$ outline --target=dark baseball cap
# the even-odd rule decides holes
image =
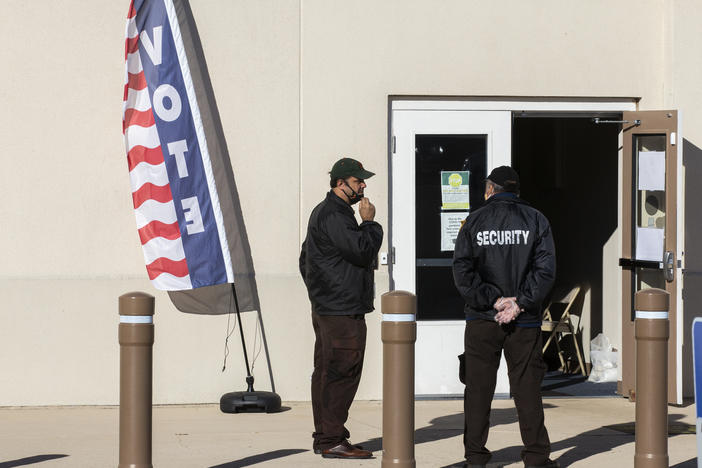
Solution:
[[[367,179],[376,174],[372,172],[365,170],[360,162],[351,158],[342,158],[335,163],[329,173],[332,179],[345,179],[349,177],[355,177],[359,179]]]
[[[487,179],[498,185],[502,186],[507,191],[515,193],[519,191],[520,183],[518,173],[512,168],[508,166],[499,166],[492,170]]]

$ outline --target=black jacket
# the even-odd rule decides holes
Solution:
[[[543,214],[513,194],[501,193],[490,197],[484,206],[470,214],[458,235],[454,252],[453,269],[455,285],[465,302],[466,319],[494,320],[495,311],[493,305],[499,297],[516,297],[516,301],[525,310],[517,317],[516,325],[533,326],[541,323],[542,304],[554,284],[556,264],[554,243],[549,222]]]
[[[306,239],[303,243],[299,261],[300,272],[307,288],[313,310],[321,315],[347,315],[364,314],[374,310],[373,303],[374,294],[373,271],[383,236],[382,227],[375,221],[365,221],[358,225],[352,208],[331,190],[322,202],[313,210],[309,220]]]

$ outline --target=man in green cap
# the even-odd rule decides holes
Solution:
[[[344,458],[348,459],[371,458],[373,453],[351,444],[348,440],[350,435],[345,423],[360,381],[366,342],[365,314],[373,311],[374,285],[373,272],[383,237],[382,227],[374,221],[375,207],[364,195],[366,181],[375,174],[364,169],[361,163],[351,158],[342,158],[334,164],[330,172],[330,190],[324,200],[313,209],[309,220],[306,239],[303,243],[299,264],[301,274],[307,288],[312,307],[312,321],[315,334],[314,365],[311,388],[314,425],[313,450],[326,458]],[[362,223],[358,225],[352,205],[357,203]]]

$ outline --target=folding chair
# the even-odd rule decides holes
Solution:
[[[544,311],[541,329],[549,334],[548,338],[544,344],[542,352],[545,353],[552,341],[556,344],[559,359],[564,372],[567,368],[564,353],[560,345],[560,341],[563,336],[567,334],[571,334],[579,365],[579,369],[583,376],[587,376],[583,358],[578,342],[577,337],[580,326],[580,317],[570,315],[570,310],[580,290],[580,286],[575,286],[563,299],[552,301]],[[552,313],[552,308],[554,304],[565,304],[565,308],[558,320],[554,320]],[[577,324],[573,324],[573,317],[577,317]]]

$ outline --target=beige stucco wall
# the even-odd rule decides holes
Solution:
[[[387,179],[387,96],[408,96],[641,97],[640,108],[660,108],[664,102],[665,67],[669,45],[666,41],[667,5],[662,1],[640,2],[482,2],[449,1],[445,2],[333,2],[320,0],[303,2],[302,17],[302,187],[322,185],[324,181],[319,166],[331,160],[329,154],[350,153],[363,158],[368,167],[384,167]],[[603,279],[611,280],[603,292],[604,316],[603,331],[617,349],[621,349],[619,274],[618,260],[621,250],[621,234],[618,229],[607,244],[605,251]],[[303,190],[302,213],[309,212],[317,200]],[[384,186],[378,195],[381,207],[387,208]],[[586,332],[583,337],[587,361],[590,336]],[[375,197],[378,189],[372,186],[368,192]],[[589,327],[586,316],[583,325]]]
[[[0,330],[0,405],[85,404],[115,404],[118,400],[117,296],[132,290],[142,290],[157,296],[154,384],[154,402],[216,402],[224,391],[245,390],[244,367],[238,333],[231,336],[227,371],[221,373],[227,318],[190,316],[177,312],[165,295],[153,289],[147,280],[133,212],[121,123],[124,64],[124,26],[129,2],[38,2],[4,1],[0,37],[6,45],[0,52],[5,69],[0,80],[0,137],[3,142],[1,179],[4,199],[0,212],[4,220],[0,238],[7,247],[0,252],[1,325]],[[305,295],[297,274],[299,168],[299,3],[269,0],[252,2],[192,1],[233,163],[258,276],[264,322],[279,392],[288,399],[306,399],[309,363],[293,356],[311,354],[311,332],[306,325]],[[256,360],[257,389],[270,389],[264,353]],[[256,333],[254,314],[245,314],[245,326],[251,357]]]
[[[233,164],[259,282],[264,322],[276,387],[284,400],[307,400],[313,339],[306,293],[297,273],[297,256],[309,213],[327,190],[327,170],[339,155],[356,156],[377,173],[367,191],[378,208],[378,221],[388,226],[387,161],[388,96],[544,96],[641,97],[641,108],[659,108],[668,104],[692,106],[684,124],[694,124],[694,104],[701,101],[687,70],[674,76],[684,92],[670,94],[665,69],[669,55],[666,29],[669,1],[519,2],[413,1],[261,0],[251,1],[191,0],[200,33]],[[223,392],[244,389],[243,367],[237,335],[232,335],[227,371],[221,373],[226,317],[184,316],[148,284],[134,222],[120,120],[123,79],[123,33],[127,2],[32,1],[5,0],[0,18],[0,41],[14,46],[0,49],[5,72],[0,75],[0,131],[3,191],[0,266],[0,369],[0,405],[113,404],[118,398],[117,296],[132,289],[144,290],[157,296],[154,398],[156,403],[215,402]],[[381,354],[378,313],[370,317],[365,372],[357,398],[379,399]],[[257,389],[270,389],[264,353],[256,360]],[[248,313],[244,321],[250,349],[256,332],[254,315]],[[381,266],[376,276],[378,293],[388,290],[387,269]],[[696,52],[678,37],[676,52],[693,56]],[[682,10],[682,22],[690,35],[696,23]],[[696,10],[692,2],[679,9]]]
[[[688,396],[694,393],[692,362],[691,325],[694,318],[702,315],[702,308],[698,307],[702,299],[702,225],[701,198],[697,187],[702,176],[702,113],[699,108],[702,98],[702,89],[699,83],[699,78],[702,74],[702,56],[694,45],[702,42],[702,10],[698,2],[690,0],[672,2],[669,8],[671,12],[672,24],[669,40],[671,44],[670,64],[672,85],[667,97],[666,107],[680,110],[682,118],[682,134],[685,141],[683,145],[686,187],[686,224],[685,267],[690,273],[684,276],[683,289],[683,298],[685,305],[684,318],[682,322],[683,384],[683,394]]]

